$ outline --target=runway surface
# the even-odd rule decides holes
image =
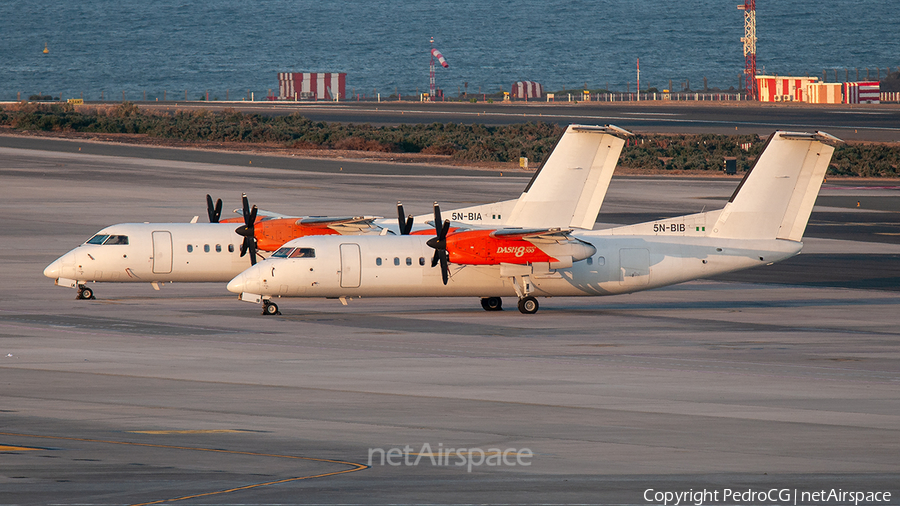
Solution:
[[[900,504],[900,331],[898,327],[900,234],[896,185],[827,182],[811,221],[803,255],[783,263],[715,280],[700,280],[665,289],[615,297],[545,299],[537,315],[482,311],[476,299],[359,299],[345,306],[334,300],[282,300],[282,317],[261,317],[257,306],[240,302],[218,284],[174,284],[157,291],[144,284],[94,284],[97,301],[81,301],[40,274],[46,265],[108,224],[131,221],[186,221],[205,214],[205,193],[225,199],[227,210],[238,206],[241,191],[263,208],[288,214],[393,214],[398,199],[412,212],[428,212],[434,199],[446,206],[514,198],[528,179],[455,169],[341,162],[345,170],[336,172],[332,161],[257,158],[245,166],[233,155],[184,151],[181,160],[169,151],[124,147],[104,154],[66,149],[16,149],[0,142],[0,279],[4,280],[0,313],[0,504],[334,504],[658,504],[652,493],[666,491],[820,491],[892,492],[889,504]],[[614,178],[598,222],[621,223],[722,207],[739,181],[725,177],[704,179]],[[466,462],[477,462],[479,450],[508,452],[499,466],[431,463],[446,448],[461,449]],[[408,447],[418,455],[382,464],[378,452]],[[791,501],[731,501],[720,504],[773,504]]]

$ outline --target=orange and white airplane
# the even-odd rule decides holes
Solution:
[[[406,236],[304,237],[287,242],[268,259],[242,272],[226,286],[242,300],[263,304],[263,314],[279,314],[274,297],[323,297],[345,299],[356,297],[386,297],[459,296],[480,297],[484,310],[501,310],[501,297],[516,296],[521,313],[534,314],[539,308],[537,297],[611,295],[644,290],[777,262],[800,253],[802,237],[833,152],[832,143],[840,140],[823,132],[805,133],[778,131],[769,138],[762,153],[723,209],[605,230],[545,227],[480,229],[450,228],[450,220],[441,222],[440,211],[435,203],[436,236]]]
[[[244,195],[241,217],[221,220],[222,203],[207,196],[207,207],[210,223],[197,223],[197,216],[189,223],[125,223],[105,227],[83,244],[65,254],[46,267],[44,275],[55,280],[57,285],[77,288],[79,299],[93,299],[93,289],[87,286],[87,282],[126,282],[149,283],[156,289],[164,282],[226,282],[248,267],[247,254],[251,265],[292,238],[314,236],[353,236],[434,235],[434,228],[427,224],[431,215],[407,216],[398,202],[398,220],[370,216],[356,217],[293,217],[259,211],[255,205],[251,208]],[[573,125],[568,128],[518,199],[456,209],[451,213],[457,226],[478,227],[570,227],[591,229],[607,190],[628,132],[614,126],[589,126]]]

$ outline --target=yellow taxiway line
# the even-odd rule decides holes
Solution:
[[[0,432],[0,436],[5,436],[75,441],[170,449],[208,452],[301,460],[339,464],[351,466],[350,469],[319,474],[294,477],[278,480],[247,485],[233,488],[174,498],[170,498],[134,504],[130,506],[145,506],[223,494],[278,484],[350,473],[370,468],[366,465],[347,461],[288,455],[218,449],[157,444],[69,437]],[[206,433],[219,431],[188,431],[187,433]],[[34,448],[15,447],[9,446],[7,448],[26,449],[31,450]],[[179,431],[172,432],[162,431],[162,433],[185,433]],[[153,434],[159,433],[157,431],[149,431]]]

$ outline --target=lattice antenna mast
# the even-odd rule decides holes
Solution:
[[[744,37],[740,39],[743,43],[743,51],[745,59],[745,87],[749,98],[755,100],[759,100],[759,95],[758,84],[755,77],[757,72],[756,59],[756,45],[757,41],[756,30],[756,17],[755,0],[744,0],[744,4],[736,7],[744,12]]]

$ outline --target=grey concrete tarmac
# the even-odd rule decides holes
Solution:
[[[773,267],[747,272],[742,279],[700,280],[665,289],[608,298],[543,299],[541,311],[528,317],[514,310],[484,313],[475,299],[361,299],[344,306],[334,300],[282,300],[280,317],[263,317],[217,284],[174,284],[156,292],[146,285],[96,284],[97,301],[81,301],[40,274],[45,265],[104,226],[124,221],[187,221],[204,213],[206,192],[236,208],[242,190],[263,208],[288,214],[392,214],[399,198],[410,211],[427,212],[435,199],[448,206],[516,197],[527,180],[472,172],[381,165],[378,172],[344,161],[349,171],[336,173],[305,159],[243,165],[203,162],[204,153],[186,153],[183,160],[130,156],[126,147],[116,155],[0,148],[0,467],[0,504],[289,504],[656,504],[653,493],[709,490],[724,504],[775,504],[767,499],[724,500],[725,491],[891,491],[890,504],[900,504],[900,336],[897,313],[900,294],[877,284],[892,284],[900,251],[895,186],[827,183],[814,214],[801,268]],[[598,221],[631,224],[642,219],[722,207],[738,181],[722,179],[615,178]],[[440,464],[423,455],[417,465],[381,465],[377,451],[408,447],[418,453],[430,449],[515,449],[523,465],[510,454],[504,466]]]

